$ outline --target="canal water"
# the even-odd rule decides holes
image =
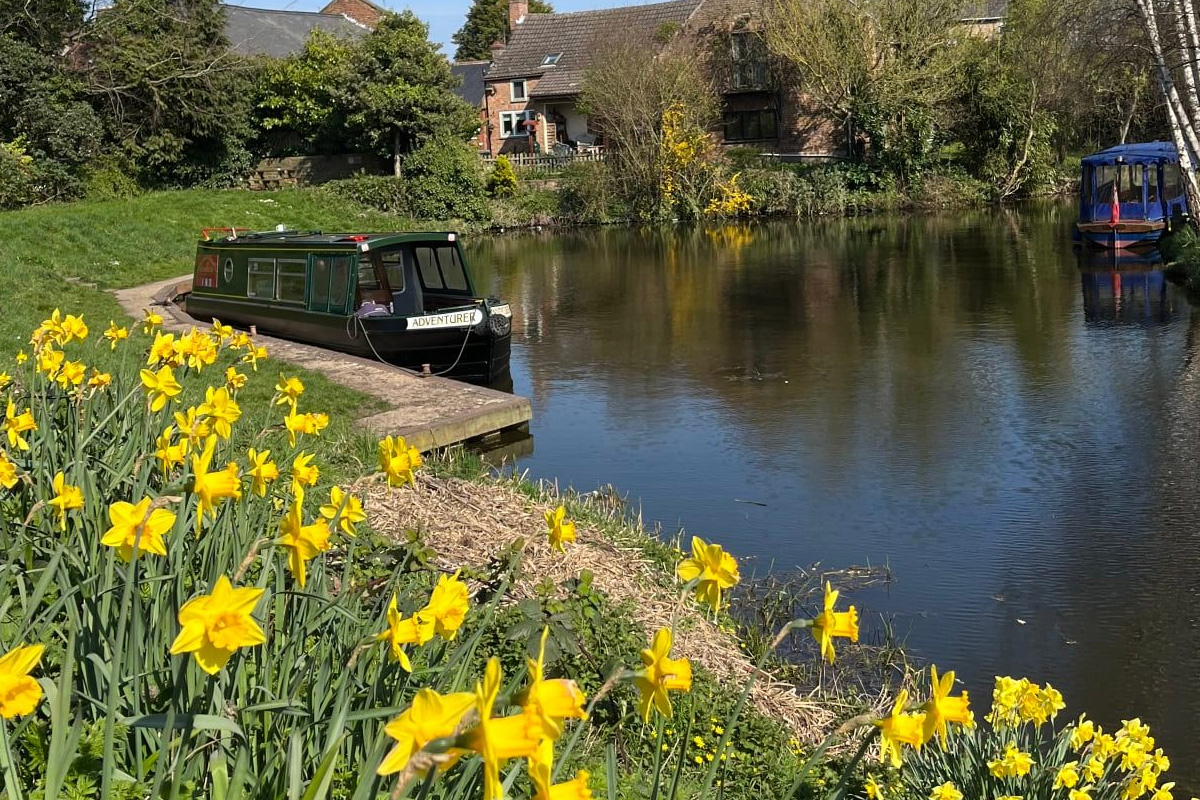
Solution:
[[[649,229],[598,229],[503,236],[478,242],[471,253],[479,285],[512,302],[514,391],[533,399],[533,451],[517,463],[532,474],[586,491],[611,482],[651,521],[716,540],[744,560],[743,575],[821,563],[829,570],[865,564],[890,566],[892,582],[850,593],[869,631],[886,619],[914,657],[959,672],[979,709],[988,706],[993,675],[1023,675],[1061,688],[1072,716],[1084,710],[1107,726],[1137,715],[1149,723],[1175,764],[1171,776],[1195,793],[1200,784],[1200,533],[1200,317],[1151,264],[1081,263],[1071,249],[1072,206],[1048,205],[940,215]]]

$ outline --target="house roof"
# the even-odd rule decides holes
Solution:
[[[474,107],[479,107],[482,103],[485,89],[484,84],[484,77],[491,62],[487,61],[464,61],[452,63],[451,68],[452,73],[462,79],[461,85],[453,91],[458,97]]]
[[[1008,0],[972,0],[965,5],[960,15],[964,21],[982,21],[1003,19],[1007,14]]]
[[[644,35],[647,46],[654,46],[654,37],[663,24],[673,23],[682,26],[700,4],[702,0],[672,0],[668,2],[568,13],[530,14],[513,29],[508,44],[497,56],[486,76],[487,81],[524,77],[542,76],[530,93],[532,97],[572,95],[578,92],[585,70],[590,67],[595,50],[593,46],[597,38],[615,31],[632,32],[636,35]],[[561,54],[554,65],[544,65],[546,57]]]
[[[265,55],[275,57],[285,57],[301,50],[310,33],[314,30],[319,29],[336,36],[357,37],[365,34],[367,29],[341,15],[324,14],[316,12],[288,11],[252,8],[221,4],[225,17],[225,34],[230,43],[230,51],[243,56]]]

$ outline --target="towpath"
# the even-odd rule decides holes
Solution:
[[[358,425],[378,435],[401,435],[411,445],[425,451],[485,436],[525,424],[531,419],[531,406],[527,398],[439,377],[423,377],[397,367],[321,348],[259,334],[254,339],[268,348],[271,358],[320,373],[336,383],[377,398],[387,404],[387,410],[357,420]],[[211,324],[211,320],[195,320],[169,300],[177,293],[177,287],[190,285],[190,275],[115,291],[116,297],[127,313],[137,319],[149,307],[162,315],[166,330],[182,331],[192,325],[201,326]]]

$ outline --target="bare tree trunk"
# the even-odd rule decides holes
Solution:
[[[1173,18],[1179,45],[1185,56],[1181,69],[1185,90],[1185,94],[1189,114],[1193,116],[1200,114],[1200,96],[1197,92],[1197,68],[1194,60],[1190,57],[1197,49],[1185,30],[1184,7],[1191,9],[1191,0],[1172,0],[1173,10]]]
[[[1137,109],[1140,96],[1141,84],[1139,83],[1135,87],[1127,112],[1124,116],[1121,128],[1119,144],[1125,144]]]
[[[393,171],[394,177],[401,178],[401,135],[398,129],[393,134]]]

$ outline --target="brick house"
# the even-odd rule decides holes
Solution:
[[[460,84],[455,90],[455,94],[466,103],[478,109],[480,125],[480,129],[474,139],[476,145],[480,151],[488,150],[487,125],[488,121],[488,98],[485,92],[484,77],[490,65],[490,61],[475,60],[454,62],[451,66],[451,72],[461,80]]]
[[[357,38],[373,29],[386,11],[368,0],[333,0],[319,12],[266,9],[226,4],[221,5],[225,20],[225,34],[232,52],[242,56],[267,56],[282,58],[300,52],[312,31],[319,30],[338,37]]]
[[[493,45],[493,62],[484,79],[487,126],[480,135],[487,140],[485,150],[492,153],[547,152],[556,141],[570,144],[587,143],[600,132],[589,129],[587,117],[576,106],[584,73],[590,65],[595,43],[614,30],[644,34],[647,47],[693,47],[703,56],[722,102],[723,121],[714,135],[725,146],[746,146],[796,159],[828,159],[846,155],[845,132],[817,112],[796,87],[782,86],[771,70],[765,46],[760,36],[761,0],[683,0],[575,13],[529,14],[527,0],[509,0],[510,41]],[[976,0],[968,4],[963,21],[970,31],[989,36],[1000,30],[1008,0]],[[664,46],[658,40],[664,24],[679,29]]]

